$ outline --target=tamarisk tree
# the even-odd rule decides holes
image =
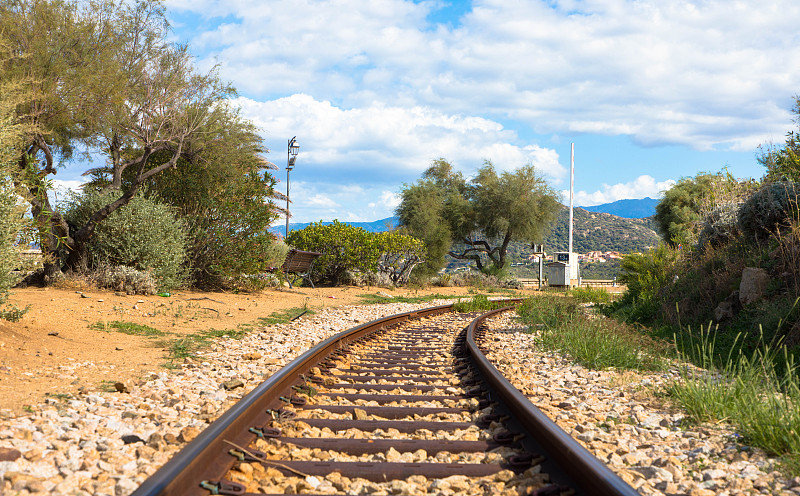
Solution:
[[[33,216],[40,232],[40,246],[46,257],[45,282],[61,268],[80,270],[86,265],[88,241],[98,225],[117,209],[127,204],[149,178],[175,166],[179,158],[198,148],[203,139],[202,129],[214,126],[214,121],[228,115],[217,107],[234,91],[221,82],[214,71],[207,74],[195,73],[187,48],[168,42],[168,26],[163,5],[157,0],[118,2],[110,0],[0,0],[0,26],[13,50],[21,56],[4,61],[0,77],[29,81],[31,98],[18,110],[33,131],[26,138],[26,144],[19,158],[15,182],[27,192]],[[47,195],[58,167],[70,159],[77,150],[89,157],[106,157],[112,181],[105,188],[117,191],[112,200],[95,211],[82,226],[70,226],[51,203]],[[123,187],[122,176],[128,170],[131,178]],[[150,159],[156,154],[162,157],[156,165]]]

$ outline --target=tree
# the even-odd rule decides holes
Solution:
[[[30,97],[23,82],[18,80],[0,82],[0,305],[6,305],[10,289],[19,281],[21,269],[33,268],[33,264],[23,258],[22,251],[27,248],[32,235],[30,222],[24,216],[25,206],[11,179],[15,171],[15,163],[24,142],[24,137],[32,131],[16,114],[16,108],[26,102]],[[12,305],[8,308],[0,308],[0,319],[17,320],[24,312]],[[0,36],[0,65],[13,56],[4,39]]]
[[[711,212],[720,201],[731,194],[740,195],[740,189],[735,178],[728,173],[721,172],[714,174],[702,173],[692,178],[683,178],[667,191],[656,206],[655,222],[659,232],[664,240],[671,246],[676,246],[680,244],[692,245],[697,241],[699,233],[702,227],[701,222],[707,214]]]
[[[429,255],[436,255],[443,244],[448,246],[448,254],[453,258],[473,261],[480,270],[486,270],[485,259],[491,262],[492,270],[499,271],[505,267],[507,251],[510,241],[540,242],[551,227],[561,206],[558,195],[535,171],[531,164],[512,172],[504,172],[498,175],[491,161],[486,161],[474,179],[468,182],[444,158],[433,162],[416,184],[404,186],[397,212],[401,223],[412,235],[424,240]]]
[[[792,130],[787,134],[783,147],[770,146],[761,148],[762,154],[758,157],[758,161],[766,168],[766,179],[770,181],[787,181],[800,182],[800,132]],[[800,95],[794,97],[795,102],[792,111],[795,116],[794,122],[800,126]]]
[[[176,165],[186,151],[190,141],[226,116],[216,108],[234,90],[221,82],[214,71],[204,75],[195,73],[186,47],[170,44],[163,4],[156,0],[140,0],[133,2],[58,0],[0,0],[0,29],[7,33],[15,51],[25,54],[25,61],[13,60],[3,67],[3,75],[24,75],[32,84],[34,97],[22,113],[38,129],[29,135],[24,151],[20,156],[18,185],[26,188],[34,217],[39,225],[42,251],[52,256],[44,271],[45,281],[61,267],[57,264],[59,252],[65,252],[65,268],[79,270],[85,268],[88,242],[98,225],[117,209],[129,203],[148,179]],[[69,226],[61,214],[54,209],[47,198],[50,176],[56,173],[56,158],[69,159],[77,145],[107,155],[112,179],[107,188],[122,191],[116,200],[101,207],[81,226]],[[122,190],[122,176],[128,170],[132,171],[132,181]],[[150,161],[157,153],[166,158],[156,165]]]
[[[198,287],[215,288],[235,286],[242,281],[242,276],[263,273],[274,257],[275,237],[267,230],[282,210],[275,202],[282,196],[275,190],[276,179],[268,172],[277,168],[260,155],[266,152],[254,125],[240,116],[237,110],[220,102],[214,111],[226,114],[214,120],[212,126],[205,126],[188,141],[183,154],[176,165],[151,178],[145,183],[147,194],[155,196],[173,206],[188,228],[188,261],[192,283]],[[90,186],[105,187],[112,183],[112,171],[109,166],[91,170]],[[169,153],[160,152],[152,155],[147,167],[155,167],[171,158]],[[123,189],[129,188],[135,176],[129,169],[122,174],[120,182]]]

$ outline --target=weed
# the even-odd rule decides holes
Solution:
[[[453,299],[457,298],[456,296],[437,294],[422,296],[393,296],[395,297],[382,296],[378,294],[362,294],[357,296],[362,300],[358,304],[366,305],[375,304],[398,303],[411,303],[411,304],[428,302],[430,301],[444,299]]]
[[[545,349],[558,351],[567,355],[577,362],[589,368],[601,369],[611,367],[640,370],[660,370],[664,366],[662,357],[666,346],[626,326],[607,319],[589,317],[571,298],[547,297],[541,296],[527,299],[516,309],[520,319],[532,329],[537,329],[539,333],[537,344]]]
[[[800,454],[800,385],[798,381],[798,368],[793,357],[777,342],[763,343],[749,353],[740,346],[731,347],[726,357],[722,361],[715,351],[715,337],[709,326],[700,330],[700,335],[688,344],[677,343],[683,358],[701,364],[706,370],[685,369],[682,380],[671,387],[670,392],[675,401],[686,409],[695,420],[729,421],[746,442],[759,447],[773,455],[786,455],[789,461],[787,466],[792,467]]]
[[[290,322],[304,315],[313,315],[314,311],[307,306],[307,304],[302,307],[296,307],[277,311],[272,313],[267,317],[262,317],[257,319],[259,324],[265,326]]]
[[[470,299],[465,301],[460,300],[453,305],[453,309],[455,312],[464,313],[492,310],[498,308],[501,304],[497,302],[490,301],[486,295],[477,294]]]
[[[611,303],[611,296],[609,292],[602,288],[578,287],[568,291],[566,295],[573,297],[576,301],[584,303],[607,304]]]
[[[103,322],[105,321],[92,324],[88,327],[91,329],[99,330],[108,332],[111,328],[124,334],[149,337],[163,336],[167,334],[164,332],[146,325],[138,324],[131,322],[119,321]]]

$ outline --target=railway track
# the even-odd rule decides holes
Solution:
[[[495,312],[482,315],[453,313],[448,305],[387,317],[346,331],[319,344],[264,382],[211,425],[141,486],[133,495],[284,494],[588,494],[633,495],[638,494],[539,411],[498,373],[481,352],[482,320]]]

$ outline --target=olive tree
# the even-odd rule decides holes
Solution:
[[[532,165],[526,165],[517,170],[498,174],[492,162],[487,160],[472,180],[466,181],[461,173],[453,170],[452,165],[443,158],[433,162],[417,183],[405,186],[401,193],[401,203],[396,210],[400,221],[410,234],[424,241],[429,255],[438,255],[441,246],[447,246],[447,254],[456,259],[473,261],[479,270],[501,271],[506,265],[507,250],[511,241],[540,242],[552,227],[561,206],[559,194],[538,175]],[[433,260],[444,265],[443,256]]]

